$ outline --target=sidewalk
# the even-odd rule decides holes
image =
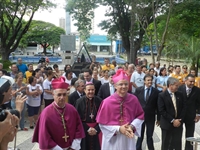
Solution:
[[[39,150],[39,147],[37,143],[32,143],[32,137],[34,129],[30,129],[27,131],[18,131],[17,136],[17,148],[19,148],[21,150]],[[155,127],[154,136],[153,135],[155,150],[160,150],[161,148],[161,132],[160,127]],[[195,133],[195,137],[200,137],[200,123],[199,121],[196,125]],[[143,149],[141,150],[148,150],[147,146],[146,145],[146,140],[144,140],[143,145]],[[183,136],[182,141],[183,147],[184,149],[185,137],[184,139],[185,133],[184,135],[185,129],[183,132]],[[27,117],[26,120],[25,127],[29,127],[28,121]],[[10,142],[12,143],[9,143],[9,147],[14,147],[14,142]],[[200,146],[199,144],[198,150],[200,150]]]

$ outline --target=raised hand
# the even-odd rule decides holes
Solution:
[[[25,94],[24,96],[21,94],[17,96],[16,99],[15,104],[16,102],[16,108],[20,113],[22,111],[24,107],[24,103],[27,99],[27,97]]]

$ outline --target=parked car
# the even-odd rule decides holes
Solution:
[[[13,55],[23,55],[24,54],[23,51],[19,50],[15,50],[15,51],[10,54]]]

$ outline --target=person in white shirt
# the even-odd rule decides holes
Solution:
[[[158,76],[160,73],[160,68],[161,70],[160,66],[160,62],[156,62],[155,64],[155,68],[154,69],[157,73]]]
[[[47,78],[44,80],[43,85],[44,93],[43,98],[44,96],[45,107],[46,107],[52,103],[54,101],[52,93],[51,83],[54,75],[53,71],[48,71],[47,74]]]
[[[71,70],[72,69],[71,65],[67,64],[68,65],[65,65],[64,69],[64,73],[62,75],[64,78],[66,75],[66,71],[70,69]],[[76,74],[72,72],[72,78],[77,78]]]
[[[132,88],[132,92],[135,92],[135,89],[138,87],[140,87],[144,85],[144,80],[143,79],[145,75],[142,71],[142,69],[140,65],[138,65],[136,66],[136,70],[132,75],[130,80],[130,84],[131,83],[133,87]]]
[[[37,80],[35,77],[31,76],[28,81],[29,81],[29,85],[27,87],[26,91],[28,98],[28,100],[26,102],[28,110],[28,116],[30,123],[30,128],[33,129],[33,123],[36,123],[38,118],[38,114],[41,102],[41,95],[43,91],[42,87],[38,84],[36,84]]]
[[[73,73],[71,69],[68,69],[67,71],[66,69],[65,76],[62,76],[65,78],[65,82],[69,84],[70,85],[71,85],[71,81],[73,77]]]
[[[108,74],[109,70],[104,70],[103,73],[103,78],[101,78],[101,82],[102,86],[104,83],[108,83],[109,82],[109,78]]]

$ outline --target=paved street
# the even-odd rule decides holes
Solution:
[[[18,131],[17,136],[17,141],[16,139],[17,147],[21,150],[39,150],[38,144],[36,143],[32,143],[31,140],[32,142],[33,129],[29,129],[28,131]],[[160,150],[161,144],[161,131],[159,127],[155,127],[154,138],[153,136],[154,140],[155,150]],[[199,121],[196,125],[195,136],[196,137],[200,137],[200,123]],[[143,146],[143,150],[148,150],[147,146],[146,148],[146,143],[144,139]],[[14,147],[14,142],[10,142],[12,143],[9,143],[9,147]],[[26,118],[26,125],[24,126],[28,127],[29,126],[27,122],[29,121]],[[182,139],[183,143],[183,148],[184,146],[185,138],[184,140],[184,138]],[[199,144],[198,150],[200,150],[200,146]]]

